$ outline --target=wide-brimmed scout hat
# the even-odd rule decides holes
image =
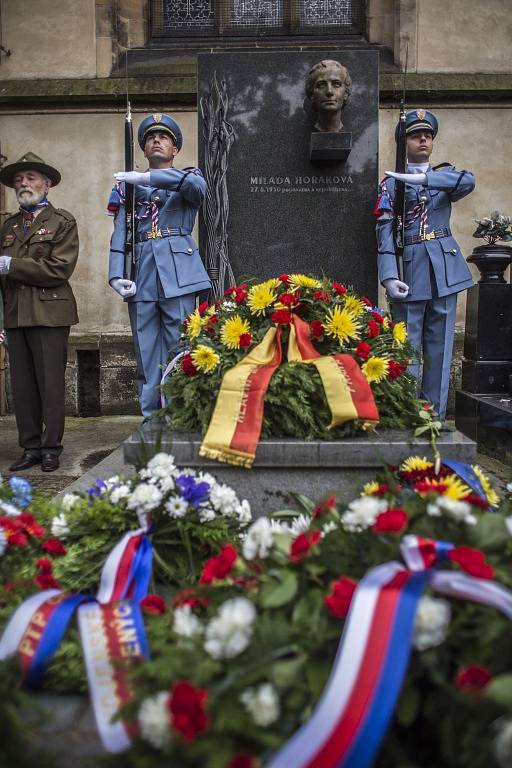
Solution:
[[[144,151],[145,142],[147,137],[151,132],[160,131],[168,133],[171,137],[178,151],[181,149],[183,141],[182,132],[177,122],[169,115],[162,113],[155,113],[145,118],[140,125],[138,131],[138,141],[140,146]]]
[[[0,182],[9,187],[14,187],[13,178],[16,173],[21,170],[34,170],[46,176],[50,179],[52,186],[56,186],[61,180],[61,175],[58,170],[49,165],[41,158],[32,152],[28,152],[21,157],[18,161],[5,166],[0,169]]]

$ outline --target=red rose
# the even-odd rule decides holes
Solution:
[[[160,615],[166,612],[166,606],[165,602],[163,598],[157,595],[148,595],[140,601],[139,605],[142,611],[147,614],[152,615]]]
[[[19,523],[22,524],[26,532],[31,536],[36,538],[40,538],[44,536],[46,532],[45,528],[38,524],[35,519],[34,516],[26,512],[22,512],[18,518]]]
[[[332,288],[341,296],[345,294],[347,290],[345,286],[337,282],[333,282],[332,284]]]
[[[58,539],[49,539],[41,545],[43,550],[49,553],[53,557],[60,557],[66,555],[66,549]]]
[[[185,741],[191,742],[195,740],[198,735],[207,730],[209,724],[205,709],[207,698],[207,690],[196,688],[187,682],[183,681],[175,684],[170,694],[167,705],[171,714],[171,725],[180,732]]]
[[[454,681],[457,688],[461,691],[468,693],[475,693],[484,688],[492,678],[492,674],[488,668],[484,666],[474,665],[459,668]]]
[[[374,525],[372,526],[372,530],[376,532],[383,533],[391,532],[400,533],[407,527],[409,520],[407,513],[403,510],[398,508],[393,508],[379,514]]]
[[[283,293],[278,296],[278,301],[285,306],[290,307],[294,307],[299,303],[298,298],[296,294],[290,293]]]
[[[403,366],[399,363],[393,360],[388,360],[388,379],[393,380],[397,379],[403,372]]]
[[[310,549],[319,541],[321,534],[319,531],[311,531],[299,534],[293,541],[290,548],[290,560],[294,563],[299,563],[306,558]]]
[[[232,757],[228,765],[228,768],[256,768],[257,763],[255,757],[247,753],[238,753]]]
[[[465,571],[476,578],[489,579],[494,578],[494,569],[486,562],[485,555],[479,550],[462,545],[449,551],[447,555],[450,560],[456,563]]]
[[[287,309],[278,309],[272,313],[271,318],[274,323],[279,324],[290,324],[291,322],[292,316],[291,312]]]
[[[332,509],[336,506],[336,496],[332,495],[318,505],[316,507],[313,513],[313,517],[316,518],[320,517],[325,511]]]
[[[324,329],[323,325],[320,320],[312,320],[310,325],[312,336],[317,339],[322,337],[324,334]]]
[[[314,292],[313,297],[316,300],[325,302],[329,302],[331,298],[331,296],[329,292],[324,290],[319,290]]]
[[[364,360],[366,360],[370,354],[371,348],[369,344],[361,340],[357,346],[355,351],[355,355]]]
[[[236,303],[239,305],[243,303],[246,299],[248,295],[248,291],[240,287],[236,289],[234,298]]]
[[[343,618],[347,615],[353,595],[357,585],[355,581],[347,577],[343,576],[338,580],[331,583],[331,593],[323,600],[330,614],[336,618]]]
[[[181,361],[181,366],[184,373],[189,377],[191,377],[197,374],[197,369],[194,364],[190,353],[186,353],[183,357]]]
[[[229,297],[232,293],[236,292],[236,287],[232,287],[234,286],[227,288],[224,292],[224,296],[227,297]]]
[[[242,335],[241,333],[239,340],[239,344],[240,348],[245,348],[249,347],[252,343],[252,334],[250,333],[243,333]]]
[[[36,561],[35,566],[43,572],[50,573],[52,572],[53,564],[51,560],[47,558],[41,558]]]
[[[222,549],[218,556],[208,559],[203,568],[199,583],[202,584],[210,584],[215,580],[225,578],[231,571],[238,556],[237,550],[231,545],[225,545]]]
[[[488,510],[490,505],[486,500],[475,494],[470,494],[464,498],[464,502],[465,501],[473,506],[477,506],[483,510]]]
[[[28,543],[28,539],[24,534],[19,531],[13,531],[5,530],[5,533],[9,546],[24,548]]]
[[[361,296],[361,301],[365,304],[370,307],[373,307],[373,303],[365,296]]]
[[[36,576],[34,580],[36,584],[41,590],[52,589],[59,589],[60,587],[59,583],[55,579],[51,573],[42,572]]]
[[[205,302],[202,302],[198,307],[198,312],[201,316],[205,313],[209,306],[209,304],[206,300]]]
[[[372,311],[371,314],[373,318],[377,323],[382,325],[383,323],[383,317],[380,313],[376,311]]]
[[[288,274],[283,274],[279,276],[279,280],[282,282],[286,284],[289,284],[290,282],[290,278]]]
[[[377,323],[372,319],[370,319],[368,323],[367,330],[367,335],[371,338],[376,338],[380,333],[380,327],[378,323]]]
[[[209,601],[205,598],[196,597],[194,588],[185,588],[176,594],[173,601],[173,607],[176,608],[185,605],[189,605],[193,609],[200,606],[205,607]]]

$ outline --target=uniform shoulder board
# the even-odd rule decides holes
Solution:
[[[64,209],[60,208],[56,208],[55,211],[64,218],[68,221],[72,222],[76,222],[74,217],[71,213]]]
[[[187,167],[182,170],[188,174],[192,174],[197,175],[202,177],[204,175],[203,174],[200,169],[199,169],[195,167]]]
[[[453,164],[452,164],[448,162],[444,162],[432,167],[433,172],[434,171],[439,170],[445,168],[452,168],[454,167]]]

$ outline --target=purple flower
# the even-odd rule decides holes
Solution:
[[[92,486],[86,491],[90,498],[90,502],[95,497],[99,497],[103,495],[107,489],[106,483],[101,479],[97,478],[94,485]]]
[[[181,475],[176,478],[176,483],[180,491],[180,494],[184,500],[188,502],[191,506],[196,507],[208,500],[209,494],[209,485],[206,481],[198,482],[192,477],[188,475]]]

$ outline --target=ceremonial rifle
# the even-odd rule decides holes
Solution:
[[[134,225],[135,219],[134,212],[135,192],[133,184],[125,183],[125,243],[124,278],[134,280],[135,257],[134,250],[135,245],[134,230]],[[124,144],[125,146],[125,171],[133,171],[134,167],[134,156],[133,129],[131,111],[131,107],[127,91],[127,108],[125,122]]]
[[[395,210],[393,228],[398,279],[402,281],[404,277],[403,260],[403,255],[405,235],[405,216],[406,212],[405,207],[405,182],[397,180],[395,180]],[[397,134],[397,143],[395,169],[396,173],[406,173],[406,158],[407,152],[406,129],[405,94],[405,88],[408,58],[408,47],[407,45],[402,95],[400,101],[400,113]]]

